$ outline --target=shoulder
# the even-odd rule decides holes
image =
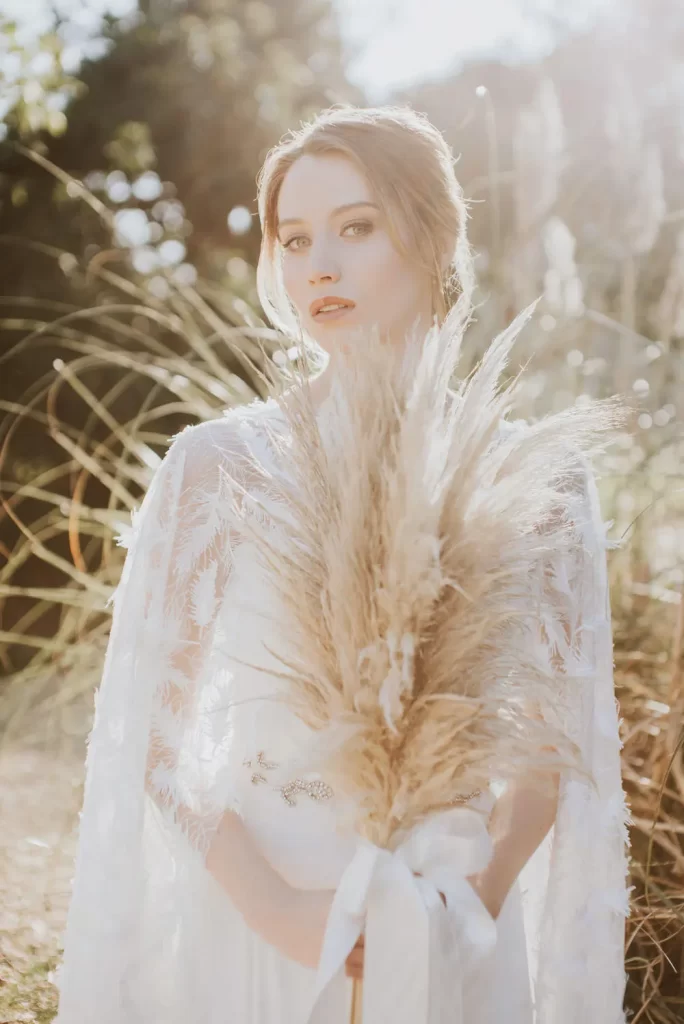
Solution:
[[[175,516],[179,507],[192,505],[210,507],[217,504],[221,510],[228,501],[236,482],[244,488],[249,485],[254,465],[254,451],[258,446],[250,436],[260,425],[273,421],[279,408],[274,399],[253,401],[244,405],[232,407],[216,418],[188,425],[172,436],[166,453],[161,457],[150,448],[145,448],[141,458],[151,473],[141,505],[131,511],[131,526],[121,524],[118,539],[119,545],[131,549],[145,522],[149,522],[153,532],[159,533]]]
[[[171,437],[171,442],[163,461],[168,470],[177,470],[180,466],[192,478],[202,478],[228,466],[234,470],[258,453],[261,438],[268,435],[269,428],[275,426],[280,416],[280,409],[275,399],[270,398],[266,400],[259,399],[227,409],[218,417],[185,427]]]

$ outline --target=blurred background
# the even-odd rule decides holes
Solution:
[[[123,564],[121,539],[173,431],[264,393],[263,379],[289,357],[262,317],[254,285],[259,238],[255,177],[267,150],[290,128],[332,103],[408,103],[429,116],[459,156],[457,171],[471,205],[470,231],[478,262],[478,313],[465,344],[463,374],[524,305],[542,295],[534,322],[515,346],[527,381],[517,415],[533,418],[590,398],[625,393],[637,407],[632,426],[598,466],[603,509],[615,547],[609,555],[624,777],[631,807],[632,905],[626,940],[629,1021],[684,1022],[684,762],[682,757],[684,601],[684,6],[676,0],[379,0],[0,0],[0,1021],[52,1021],[57,1006],[54,979],[71,878],[87,736],[110,620],[107,604]]]

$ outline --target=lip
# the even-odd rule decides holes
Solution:
[[[322,314],[322,318],[335,318],[342,315],[355,307],[355,303],[351,300],[338,296],[325,296],[311,302],[310,309],[310,313],[313,318],[316,318],[321,308],[326,305],[339,303],[344,304],[345,308]]]

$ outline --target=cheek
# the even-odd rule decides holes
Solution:
[[[403,261],[400,255],[394,248],[389,238],[380,232],[372,242],[365,247],[364,257],[367,263],[372,265],[374,274],[378,278],[390,279],[398,276]]]
[[[391,300],[394,311],[403,306],[412,307],[416,301],[421,299],[424,287],[423,275],[404,256],[397,252],[388,239],[373,252],[369,252],[369,271],[365,278],[381,304]]]
[[[293,265],[291,260],[286,257],[283,263],[282,270],[282,274],[283,284],[290,297],[294,299],[294,293],[296,293],[298,286],[301,290],[301,284],[297,285],[301,278],[301,274],[296,273],[296,267]]]
[[[395,249],[390,239],[386,236],[381,236],[373,251],[368,252],[369,262],[371,262],[374,270],[374,276],[394,285],[407,286],[413,290],[412,283],[418,278],[415,270],[402,254]]]
[[[306,282],[306,277],[303,260],[298,267],[296,260],[289,260],[286,258],[283,264],[282,273],[283,286],[290,301],[294,306],[299,316],[302,316],[304,312],[304,306],[307,305],[306,297],[307,293]]]

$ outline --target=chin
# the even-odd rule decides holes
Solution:
[[[380,334],[382,341],[390,340],[391,331],[388,326],[377,323],[353,323],[338,321],[331,321],[323,327],[319,324],[313,324],[308,333],[322,349],[332,355],[337,351],[344,350],[350,347],[367,344],[376,332]]]

